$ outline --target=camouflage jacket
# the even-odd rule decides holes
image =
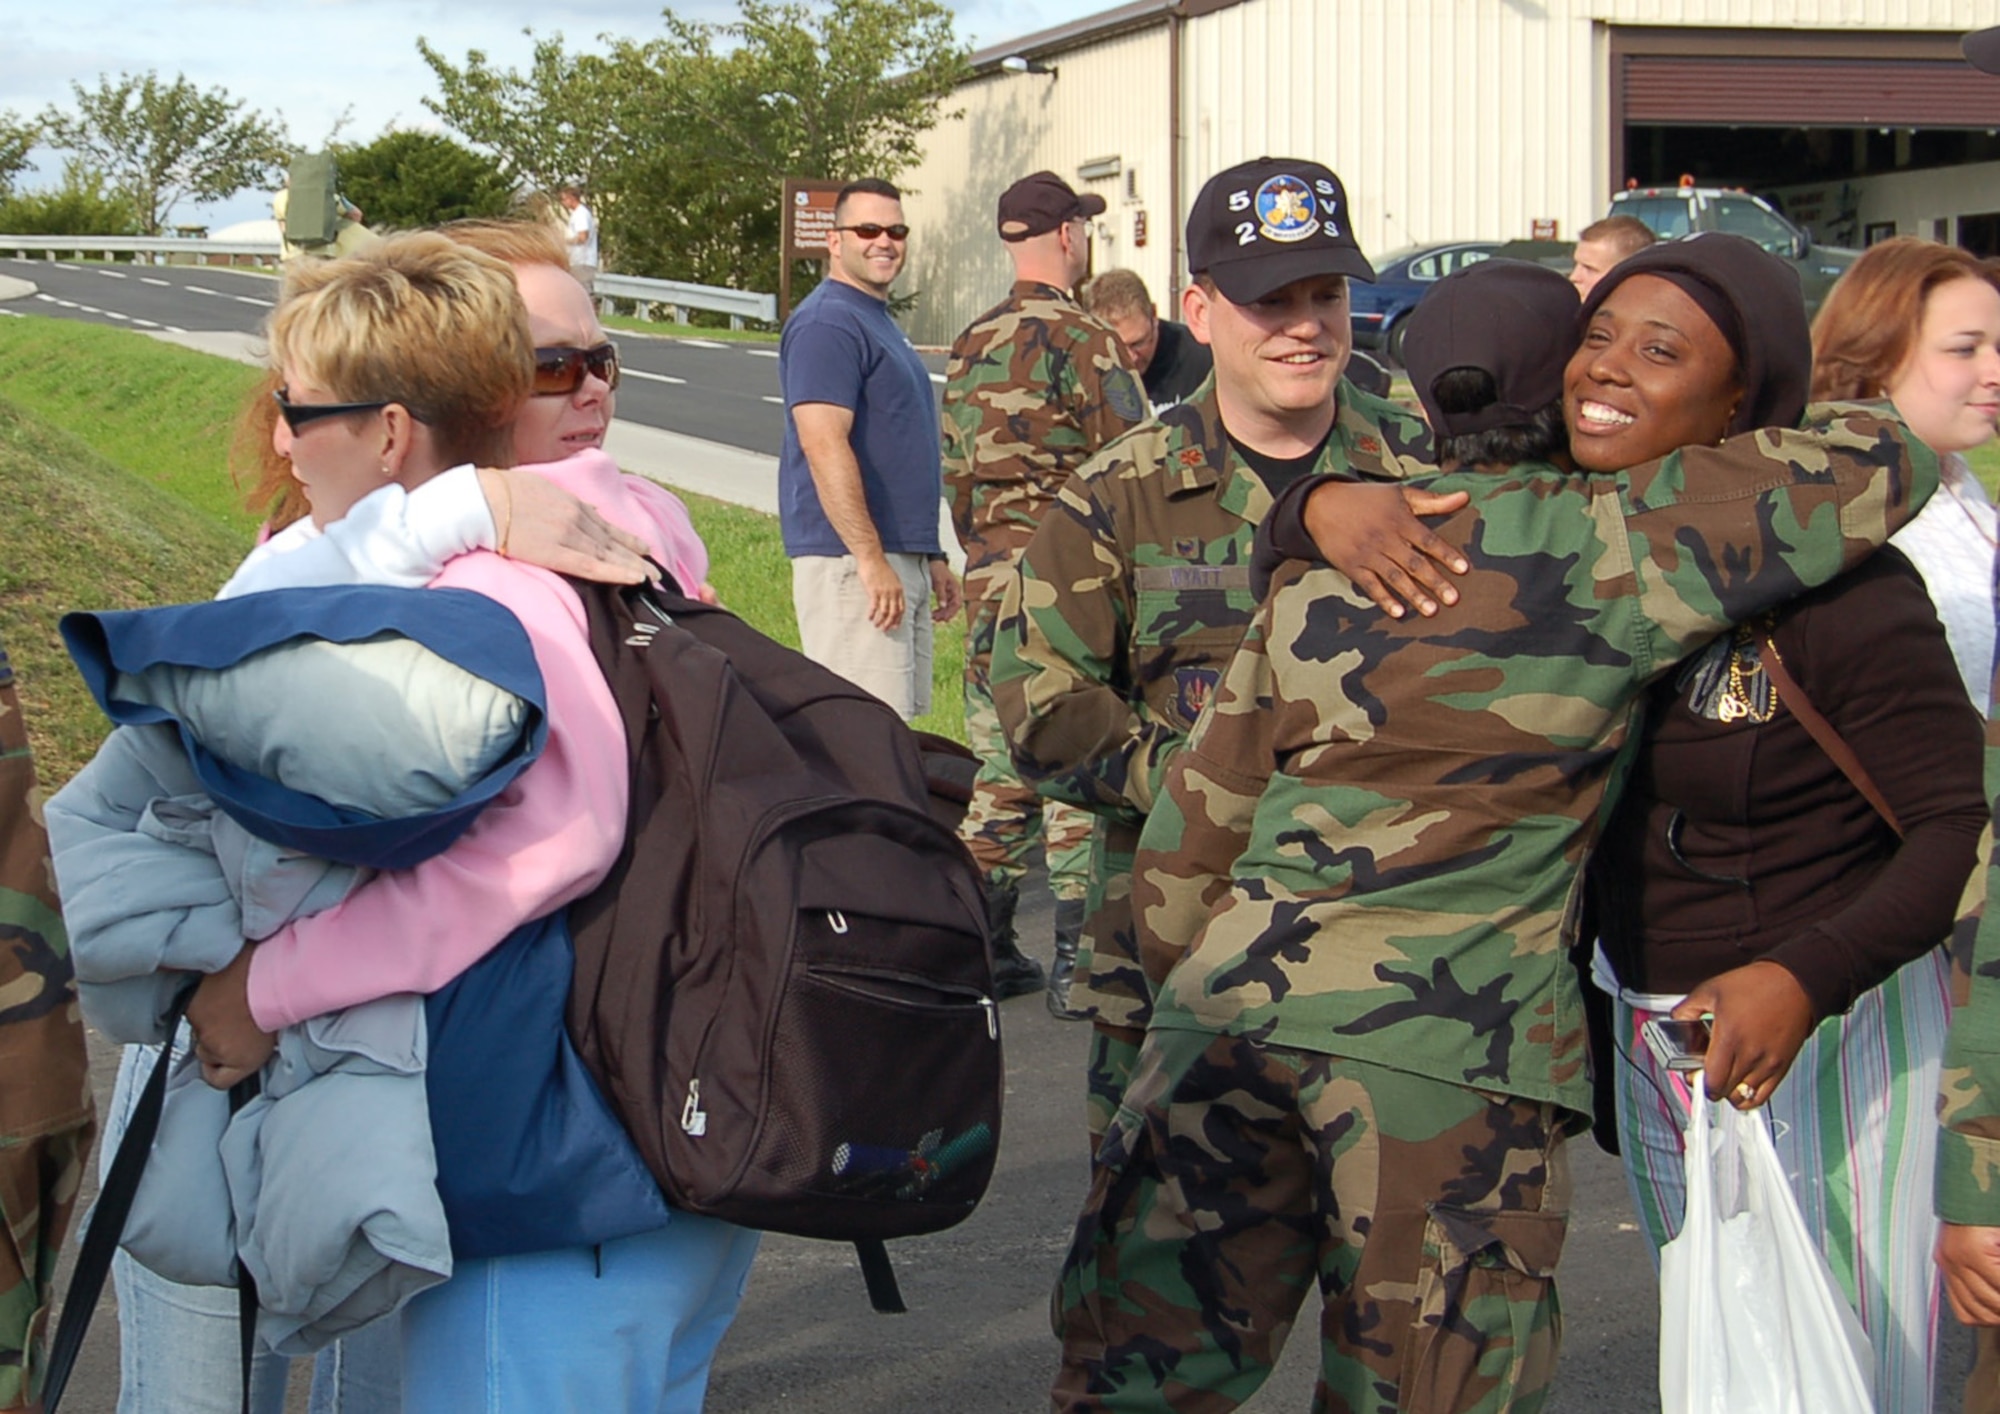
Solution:
[[[1142,1026],[1148,997],[1132,951],[1125,881],[1141,820],[1152,806],[1167,758],[1182,744],[1256,609],[1248,568],[1254,535],[1272,505],[1271,492],[1231,449],[1218,414],[1212,377],[1185,401],[1108,446],[1065,484],[1028,547],[1002,605],[992,672],[995,700],[1019,772],[1041,793],[1099,813],[1081,983],[1098,1015],[1112,1024]],[[1399,478],[1428,470],[1429,434],[1420,418],[1342,382],[1333,431],[1314,471]]]
[[[1986,907],[1987,897],[2000,882],[1995,876],[1994,828],[2000,828],[2000,714],[1999,696],[1986,726],[1985,793],[1996,805],[1996,823],[1981,838],[1979,864],[1960,902],[1960,923],[1952,944],[1961,964],[1966,964],[1965,935],[1971,935],[1969,988],[1956,997],[1944,1058],[1938,1113],[1943,1128],[1937,1159],[1935,1204],[1937,1216],[1947,1222],[2000,1228],[2000,914]],[[1953,978],[1960,989],[1968,986],[1963,975]],[[2000,665],[1996,665],[1995,687],[2000,690]]]
[[[95,1125],[83,1032],[65,929],[60,916],[32,758],[5,651],[0,648],[0,937],[7,944],[0,961],[0,1215],[12,1240],[0,1250],[0,1408],[17,1408],[38,1394],[42,1376],[42,1343],[57,1254],[68,1228]]]
[[[1133,899],[1146,973],[1162,982],[1152,1026],[1253,1034],[1272,1043],[1363,1060],[1453,1083],[1589,1112],[1581,991],[1566,954],[1581,896],[1580,878],[1643,685],[1720,631],[1860,562],[1912,515],[1937,486],[1937,459],[1882,410],[1850,406],[1819,409],[1807,432],[1760,432],[1609,477],[1532,466],[1438,477],[1430,489],[1469,492],[1472,503],[1437,527],[1472,563],[1459,605],[1434,618],[1385,616],[1337,570],[1294,563],[1282,569],[1148,820],[1134,872]]]
[[[942,412],[943,474],[969,570],[1018,556],[1069,474],[1113,439],[1145,419],[1148,410],[1142,387],[1114,333],[1057,287],[1024,281],[1015,283],[1008,298],[966,327],[950,350]]]

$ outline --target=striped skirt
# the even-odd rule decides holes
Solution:
[[[1762,1110],[1809,1231],[1813,1231],[1874,1346],[1876,1405],[1881,1414],[1928,1414],[1932,1400],[1940,1287],[1932,1255],[1937,1226],[1931,1207],[1936,1145],[1935,1101],[1950,1006],[1947,952],[1941,948],[1906,966],[1860,999],[1847,1015],[1829,1018],[1808,1038],[1791,1070]],[[1678,1231],[1685,1203],[1682,1137],[1689,1113],[1689,1091],[1682,1077],[1660,1068],[1640,1034],[1640,1023],[1663,1012],[1679,999],[1622,994],[1617,1000],[1617,1109],[1623,1160],[1637,1213],[1655,1252]]]

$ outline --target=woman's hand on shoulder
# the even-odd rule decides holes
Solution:
[[[1410,607],[1427,618],[1459,600],[1450,576],[1468,573],[1469,565],[1462,554],[1423,524],[1418,516],[1442,514],[1463,508],[1469,498],[1464,491],[1441,496],[1415,487],[1329,480],[1311,492],[1304,508],[1304,523],[1321,555],[1392,617],[1402,617]]]
[[[1693,990],[1671,1014],[1675,1019],[1690,1020],[1713,1015],[1705,1071],[1707,1095],[1714,1100],[1727,1099],[1743,1111],[1767,1102],[1817,1023],[1808,995],[1786,967],[1774,962],[1757,961],[1711,978]]]
[[[644,542],[605,519],[596,509],[541,475],[519,469],[479,468],[477,475],[495,522],[496,548],[501,555],[581,579],[614,584],[638,584],[651,577]]]
[[[185,1014],[194,1036],[194,1050],[200,1062],[204,1081],[214,1088],[225,1090],[260,1070],[275,1049],[275,1035],[262,1030],[252,1017],[246,993],[253,947],[247,943],[227,967],[202,979]]]

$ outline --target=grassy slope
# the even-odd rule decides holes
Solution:
[[[252,543],[255,528],[224,468],[224,452],[236,414],[258,380],[254,370],[123,331],[54,320],[0,319],[0,495],[9,509],[0,519],[0,636],[15,664],[45,784],[58,785],[89,757],[104,728],[61,648],[55,624],[62,613],[79,608],[135,607],[208,598]],[[711,550],[714,583],[728,605],[773,637],[796,645],[789,571],[773,517],[690,495],[689,510]],[[937,702],[943,707],[921,725],[962,737],[958,691],[961,631],[954,624],[939,632]]]

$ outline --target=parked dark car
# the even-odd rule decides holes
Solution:
[[[1459,269],[1485,260],[1498,248],[1499,242],[1459,242],[1413,246],[1395,251],[1375,261],[1377,283],[1349,282],[1353,341],[1360,348],[1382,351],[1392,361],[1400,365],[1403,327],[1408,314],[1436,282]]]

